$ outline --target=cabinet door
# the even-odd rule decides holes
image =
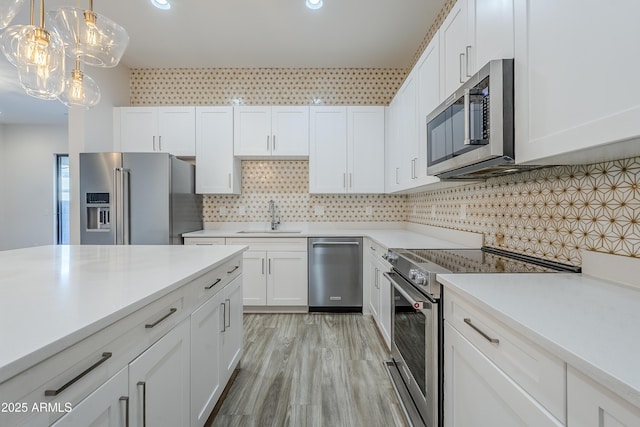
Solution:
[[[225,287],[224,291],[224,324],[222,336],[223,357],[221,367],[223,375],[223,384],[226,384],[233,371],[237,366],[242,356],[243,350],[243,293],[242,289],[243,285],[243,278],[241,274]]]
[[[383,274],[385,270],[384,267],[378,264],[378,282],[380,299],[379,304],[379,324],[380,330],[388,349],[391,349],[391,333],[392,311],[393,285]]]
[[[384,107],[347,107],[348,121],[347,127],[348,133],[347,147],[348,171],[348,192],[353,193],[374,193],[378,194],[384,192],[384,156],[385,150]]]
[[[157,151],[158,143],[157,129],[158,123],[157,109],[154,107],[120,107],[120,146],[119,150],[123,152],[150,152]]]
[[[270,252],[268,253],[267,272],[268,270],[267,282],[267,304],[279,306],[308,306],[308,300],[307,252]]]
[[[112,377],[108,381],[74,407],[71,411],[52,425],[52,427],[76,427],[80,426],[87,427],[124,427],[129,425],[126,418],[128,412],[127,407],[129,404],[128,397],[129,393],[128,388],[128,369],[125,367]]]
[[[347,189],[347,107],[311,107],[310,116],[309,189],[310,193],[345,193]]]
[[[418,158],[414,163],[414,167],[415,179],[418,180],[417,185],[423,185],[431,183],[438,182],[439,178],[427,176],[426,169],[428,156],[427,149],[427,134],[426,117],[443,101],[441,87],[440,64],[440,33],[438,32],[426,48],[420,60],[417,65],[418,119]]]
[[[244,251],[243,256],[243,305],[267,305],[266,277],[266,252],[262,251]]]
[[[221,377],[222,359],[222,351],[223,311],[224,302],[223,291],[210,298],[191,315],[191,349],[190,353],[191,363],[190,381],[191,391],[191,427],[203,426],[214,407],[224,387]]]
[[[309,107],[305,106],[272,106],[271,110],[272,156],[309,156]]]
[[[239,156],[267,156],[271,155],[272,138],[271,127],[271,107],[249,106],[234,107],[234,155]]]
[[[467,55],[468,47],[467,34],[467,0],[458,0],[452,9],[440,28],[441,75],[443,82],[444,98],[453,93],[460,85],[466,81],[471,74],[471,71],[468,66]]]
[[[613,146],[608,143],[627,140],[640,136],[640,89],[635,71],[640,68],[640,57],[637,53],[639,36],[637,18],[640,14],[640,1],[617,2],[615,7],[600,2],[585,2],[578,0],[552,1],[518,0],[515,4],[515,115],[517,161],[548,164],[597,162],[606,159],[630,157],[640,154],[640,146],[636,141]],[[582,154],[575,151],[593,149]]]
[[[468,17],[470,41],[471,47],[468,58],[471,76],[492,59],[513,58],[514,52],[514,37],[513,0],[468,0]]]
[[[196,107],[196,192],[200,194],[240,194],[241,168],[240,159],[234,157],[233,150],[233,107]]]
[[[580,372],[569,366],[567,374],[567,399],[568,425],[586,427],[625,427],[640,426],[640,408],[634,407],[626,401],[593,381]]]
[[[416,176],[416,169],[419,158],[417,119],[417,80],[416,76],[417,72],[412,72],[406,79],[399,94],[400,98],[399,129],[399,147],[401,151],[401,159],[399,175],[399,181],[402,189],[410,188]]]
[[[447,322],[445,322],[444,339],[445,346],[444,357],[444,427],[493,426],[534,426],[538,427],[551,426],[562,426],[563,424],[544,409],[529,395],[496,366]]]
[[[170,153],[177,156],[187,156],[191,157],[195,156],[195,136],[196,132],[195,125],[195,107],[186,106],[184,107],[174,107],[158,107],[158,151]]]
[[[190,394],[190,323],[188,318],[178,325],[133,361],[129,365],[130,419],[134,425],[161,426],[187,426],[190,422],[190,406],[189,402]]]
[[[399,121],[400,97],[396,95],[385,112],[385,137],[386,141],[385,146],[385,174],[386,178],[385,185],[385,192],[389,193],[400,190],[400,180],[399,178],[402,155],[402,147],[399,135]]]

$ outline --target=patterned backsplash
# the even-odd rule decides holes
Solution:
[[[407,197],[399,195],[362,195],[344,194],[322,195],[309,194],[309,183],[308,161],[243,161],[241,195],[205,195],[203,199],[203,221],[208,222],[267,222],[271,220],[268,210],[268,200],[275,200],[282,222],[347,222],[370,221],[386,222],[403,221],[406,217],[405,206]],[[316,209],[323,210],[323,213],[316,212]]]
[[[563,166],[535,170],[511,176],[491,179],[481,183],[407,196],[407,221],[435,226],[484,233],[485,244],[548,259],[580,265],[579,249],[585,249],[640,258],[640,157],[591,165]],[[461,218],[461,205],[466,205],[466,219]]]

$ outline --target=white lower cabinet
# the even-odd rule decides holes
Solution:
[[[569,365],[567,375],[568,413],[568,425],[584,427],[629,427],[640,426],[640,408],[634,406],[622,399]]]
[[[190,321],[186,319],[178,325],[133,361],[129,365],[130,422],[136,426],[188,426],[190,422]]]
[[[243,353],[243,300],[242,286],[243,280],[242,276],[237,276],[223,291],[223,324],[221,336],[221,344],[222,348],[221,357],[221,372],[223,384],[226,384],[239,363]]]
[[[393,287],[392,283],[383,274],[386,269],[381,269],[379,264],[378,279],[379,283],[380,299],[379,320],[378,325],[389,350],[391,347],[392,309]]]
[[[562,426],[563,424],[541,406],[526,392],[454,328],[445,321],[444,380],[444,426],[449,427],[463,427],[486,426],[498,427],[533,426],[537,427],[552,426]]]
[[[191,426],[203,426],[222,392],[223,385],[222,372],[222,336],[224,329],[223,308],[225,304],[223,293],[219,293],[212,297],[194,312],[191,317]]]
[[[389,267],[380,260],[381,255],[385,253],[387,249],[367,239],[364,267],[366,271],[363,277],[367,280],[366,284],[369,288],[369,309],[384,340],[388,348],[391,349],[391,319],[392,315],[391,310],[391,282],[384,276],[384,272],[389,270]]]
[[[53,427],[73,427],[77,426],[90,427],[96,426],[109,427],[123,427],[128,426],[127,417],[129,407],[128,376],[128,369],[126,367],[122,369],[110,379],[72,409],[69,413],[53,424]]]

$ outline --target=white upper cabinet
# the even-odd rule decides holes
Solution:
[[[441,75],[445,97],[452,93],[472,75],[469,67],[468,58],[468,54],[471,48],[468,42],[468,23],[467,0],[458,0],[443,23],[440,28],[440,35]]]
[[[195,107],[122,107],[114,108],[114,147],[115,151],[132,152],[165,152],[180,156],[191,157],[195,156]]]
[[[304,157],[309,155],[309,106],[240,106],[234,108],[235,112],[234,123],[234,155],[238,156],[253,157],[277,156],[288,157]]]
[[[441,76],[445,98],[452,93],[471,76],[492,59],[512,58],[514,50],[513,0],[458,0],[440,28]]]
[[[310,122],[309,189],[311,193],[384,193],[384,151],[385,127],[384,107],[326,107],[311,107]]]
[[[239,194],[241,182],[241,161],[233,155],[233,106],[221,106],[219,107],[196,107],[196,193],[201,194]]]
[[[516,158],[518,162],[535,164],[586,163],[640,155],[640,145],[636,140],[640,134],[640,89],[635,71],[640,68],[640,57],[637,53],[640,36],[637,21],[640,14],[640,1],[625,1],[612,4],[576,0],[550,1],[516,0],[515,5],[515,102]],[[624,141],[618,145],[609,143]]]

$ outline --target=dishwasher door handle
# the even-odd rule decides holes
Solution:
[[[320,246],[324,245],[335,246],[354,245],[359,247],[360,243],[356,241],[347,241],[345,242],[312,242],[312,246]]]

